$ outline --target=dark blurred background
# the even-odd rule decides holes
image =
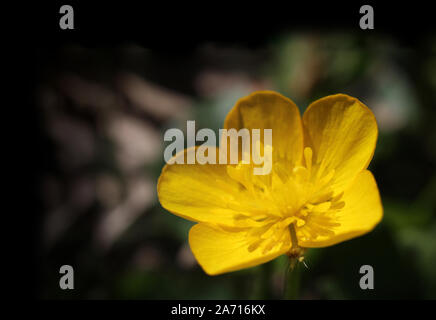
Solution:
[[[43,211],[38,217],[36,246],[38,273],[37,298],[106,299],[262,299],[281,299],[287,262],[285,256],[257,267],[214,277],[207,276],[194,260],[187,241],[191,223],[166,212],[157,201],[156,182],[163,166],[164,132],[169,128],[186,129],[186,120],[196,120],[197,128],[221,128],[227,113],[238,99],[256,90],[275,90],[292,99],[303,112],[310,102],[329,94],[345,93],[358,98],[372,109],[378,121],[380,133],[374,159],[370,166],[377,180],[384,208],[384,220],[374,231],[364,236],[332,247],[310,250],[306,259],[309,268],[301,270],[300,298],[305,299],[421,299],[436,298],[436,220],[435,211],[436,179],[435,167],[436,159],[436,38],[426,35],[409,46],[386,34],[355,34],[347,32],[286,31],[275,33],[256,46],[209,42],[176,51],[148,49],[134,42],[108,48],[92,48],[72,43],[50,48],[41,48],[36,51],[37,83],[35,93],[38,126],[41,132],[39,149],[38,194]],[[75,290],[59,290],[59,267],[65,264],[73,265],[75,273]],[[365,264],[373,266],[375,273],[375,289],[363,291],[359,286],[359,267]]]

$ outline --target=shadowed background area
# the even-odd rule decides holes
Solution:
[[[256,90],[275,90],[292,99],[303,112],[310,102],[329,94],[345,93],[358,98],[372,109],[378,121],[380,133],[374,159],[370,165],[379,186],[385,213],[382,223],[372,232],[364,236],[332,247],[310,250],[306,258],[307,268],[302,269],[298,296],[303,299],[325,299],[436,298],[436,220],[435,213],[436,175],[435,171],[436,155],[435,99],[436,85],[436,42],[434,38],[423,38],[413,47],[405,46],[389,36],[359,36],[345,33],[283,32],[254,47],[208,43],[177,51],[150,50],[134,44],[98,49],[73,45],[37,50],[37,84],[35,95],[41,139],[38,195],[43,209],[38,218],[37,264],[38,268],[38,298],[125,299],[258,299],[281,298],[287,264],[285,256],[264,265],[215,277],[207,276],[194,260],[187,241],[191,223],[166,212],[157,201],[156,182],[163,165],[164,133],[167,128],[186,129],[186,120],[196,120],[196,128],[221,129],[226,114],[238,99]],[[65,264],[73,266],[75,273],[75,290],[59,290],[59,267]],[[359,267],[366,264],[373,266],[375,273],[375,289],[363,291],[359,286]]]

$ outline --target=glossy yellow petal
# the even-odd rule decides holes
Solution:
[[[173,213],[184,218],[192,221],[213,223],[223,225],[239,227],[244,227],[244,217],[263,217],[263,215],[270,211],[271,205],[268,201],[253,197],[247,190],[242,187],[240,183],[230,177],[227,172],[227,166],[218,164],[186,164],[186,155],[189,149],[187,149],[175,156],[172,160],[174,162],[182,156],[185,160],[184,164],[166,164],[162,171],[157,187],[159,201],[164,208]],[[216,151],[218,156],[218,148]]]
[[[189,234],[189,241],[191,249],[195,257],[206,273],[210,275],[215,275],[250,267],[267,262],[288,251],[291,246],[289,232],[283,232],[281,241],[275,241],[267,239],[256,238],[250,235],[249,231],[239,231],[241,232],[228,231],[206,224],[200,223],[192,227]]]
[[[319,179],[333,173],[333,179],[331,185],[336,194],[346,189],[360,171],[366,169],[374,153],[378,132],[376,120],[371,110],[355,98],[342,94],[337,94],[320,99],[312,103],[303,115],[303,121],[305,146],[311,148],[313,152],[312,159],[313,175]]]
[[[345,191],[341,199],[344,205],[337,211],[335,220],[323,219],[319,214],[319,220],[309,221],[304,227],[315,229],[318,227],[323,235],[311,240],[301,240],[302,232],[298,233],[298,244],[303,247],[323,247],[332,245],[364,234],[369,232],[381,221],[383,214],[383,210],[379,193],[374,177],[370,171],[365,170],[359,173],[349,189]]]
[[[261,140],[263,143],[263,129],[272,129],[273,161],[280,159],[287,159],[292,166],[301,161],[303,150],[303,135],[301,119],[299,111],[296,105],[289,99],[275,92],[269,91],[259,91],[253,93],[246,97],[240,99],[226,117],[224,124],[224,129],[229,129],[233,128],[237,130],[244,128],[261,130]]]

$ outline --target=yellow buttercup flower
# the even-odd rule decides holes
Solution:
[[[195,257],[206,273],[214,275],[254,266],[271,260],[283,254],[297,258],[301,257],[306,248],[329,246],[364,234],[372,230],[382,219],[383,211],[378,189],[372,173],[366,170],[374,153],[378,132],[376,120],[370,109],[357,99],[343,94],[327,96],[312,103],[301,118],[298,108],[290,99],[272,91],[260,91],[240,99],[225,118],[224,129],[272,129],[272,171],[267,175],[254,175],[250,164],[167,164],[163,169],[157,186],[159,199],[163,207],[174,214],[198,223],[191,228],[189,235],[190,247]],[[186,150],[174,157],[186,157]]]

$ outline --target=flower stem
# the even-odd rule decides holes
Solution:
[[[300,280],[301,266],[298,262],[298,259],[290,257],[289,260],[289,265],[286,270],[284,290],[283,298],[286,300],[294,300],[298,299],[299,290],[300,286]]]
[[[294,300],[298,298],[298,294],[300,285],[300,281],[301,267],[299,263],[301,257],[303,256],[305,249],[299,247],[294,224],[293,223],[289,225],[289,229],[292,243],[292,246],[288,254],[289,260],[289,265],[286,271],[285,279],[284,292],[284,299]]]

